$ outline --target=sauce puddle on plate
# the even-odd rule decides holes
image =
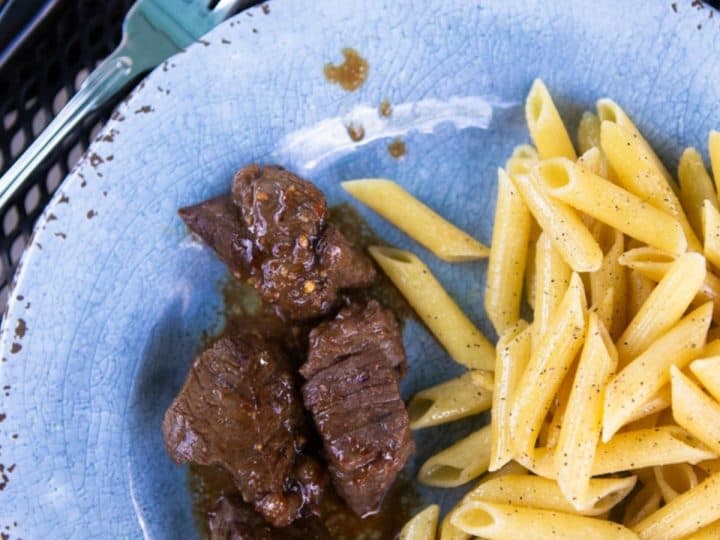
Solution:
[[[324,75],[329,82],[339,84],[345,91],[353,91],[357,89],[364,83],[368,76],[369,66],[368,62],[353,48],[345,48],[341,51],[344,57],[344,63],[337,65],[329,63],[324,66]]]

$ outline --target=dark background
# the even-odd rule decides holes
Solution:
[[[0,175],[7,170],[14,160],[33,140],[77,89],[87,75],[120,42],[122,19],[135,0],[0,0]],[[29,186],[20,192],[4,212],[0,211],[0,312],[6,304],[9,282],[32,232],[33,225],[47,202],[74,163],[79,159],[114,107],[124,96],[119,97],[88,118],[35,173]],[[692,9],[708,11],[708,24],[717,25],[720,33],[720,14],[710,19],[711,6],[720,7],[720,0],[703,2],[699,0],[643,0],[649,2],[662,2],[680,15]],[[246,0],[245,6],[257,4],[258,0]]]

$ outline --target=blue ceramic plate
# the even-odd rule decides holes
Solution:
[[[11,538],[192,538],[196,536],[185,469],[172,465],[163,449],[160,425],[164,410],[180,386],[203,331],[217,331],[222,307],[219,285],[227,274],[214,255],[189,237],[175,210],[227,190],[234,170],[251,161],[279,163],[316,181],[334,204],[349,200],[337,185],[343,179],[381,175],[394,179],[481,240],[489,243],[497,168],[516,144],[527,140],[521,104],[534,77],[543,77],[573,131],[580,112],[608,94],[626,108],[672,167],[683,145],[705,146],[707,130],[720,125],[720,21],[682,0],[673,11],[670,1],[567,1],[367,0],[357,9],[354,2],[273,2],[267,15],[258,9],[241,14],[156,70],[118,111],[42,217],[20,271],[5,320],[0,368],[0,530]],[[490,333],[481,305],[486,263],[445,265],[362,207],[361,213],[381,236],[422,256],[471,318]],[[457,368],[423,328],[411,322],[404,334],[412,368],[403,388],[404,396],[459,373]],[[343,47],[355,47],[370,65],[367,83],[353,93],[325,81],[322,65],[339,61]],[[430,429],[416,433],[419,452],[412,467],[471,428],[467,423],[450,429]],[[364,124],[366,135],[361,143],[352,143],[343,126],[352,120]],[[408,152],[401,160],[393,158],[386,147],[394,137],[402,137]],[[453,501],[458,492],[423,491],[426,500]],[[382,120],[375,111],[385,97],[394,106],[394,116]]]

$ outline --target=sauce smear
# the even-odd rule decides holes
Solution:
[[[341,51],[344,57],[344,62],[338,65],[334,65],[329,63],[324,66],[324,73],[326,78],[329,82],[338,84],[347,91],[353,91],[357,89],[364,83],[367,78],[369,67],[368,63],[355,49],[349,48],[345,48]]]
[[[394,139],[388,146],[388,151],[392,157],[398,159],[406,155],[406,146],[404,141],[400,139]]]

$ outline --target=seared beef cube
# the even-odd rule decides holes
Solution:
[[[263,517],[275,526],[285,526],[309,511],[318,500],[324,478],[322,468],[315,460],[301,454],[307,442],[307,426],[291,368],[285,355],[275,344],[251,337],[243,338],[222,338],[195,360],[184,385],[165,415],[163,429],[167,452],[176,463],[194,462],[205,465],[221,465],[230,472],[245,501],[252,504]]]
[[[405,370],[406,360],[398,325],[391,313],[372,301],[366,306],[353,305],[342,310],[334,320],[321,324],[311,332],[308,360],[300,371],[308,379],[302,389],[305,406],[310,410],[323,440],[331,477],[337,491],[357,515],[366,516],[378,511],[386,494],[415,448],[409,428],[409,418],[398,391],[399,373]]]
[[[386,358],[392,367],[396,368],[401,378],[407,370],[407,363],[399,326],[392,312],[381,307],[377,301],[371,301],[365,306],[354,304],[341,310],[334,320],[320,324],[310,335],[310,347],[307,361],[299,370],[307,380],[315,373],[335,363],[343,357],[369,351],[374,354],[378,351]]]
[[[236,277],[244,280],[252,261],[252,240],[249,239],[248,232],[240,220],[239,211],[229,195],[222,195],[192,206],[180,209],[179,214],[190,230],[202,238],[218,255]]]
[[[287,527],[277,528],[270,525],[250,507],[243,502],[239,496],[224,496],[217,500],[209,515],[210,540],[329,540],[330,536],[326,528],[318,518],[314,517],[300,519]]]
[[[375,269],[366,257],[356,252],[341,232],[327,222],[328,214],[324,196],[313,184],[279,167],[250,165],[238,171],[233,181],[232,197],[236,210],[235,214],[224,209],[216,199],[180,210],[180,214],[190,228],[215,249],[234,275],[253,284],[266,302],[277,305],[291,319],[307,319],[327,314],[338,304],[338,290],[366,286],[375,279]]]

